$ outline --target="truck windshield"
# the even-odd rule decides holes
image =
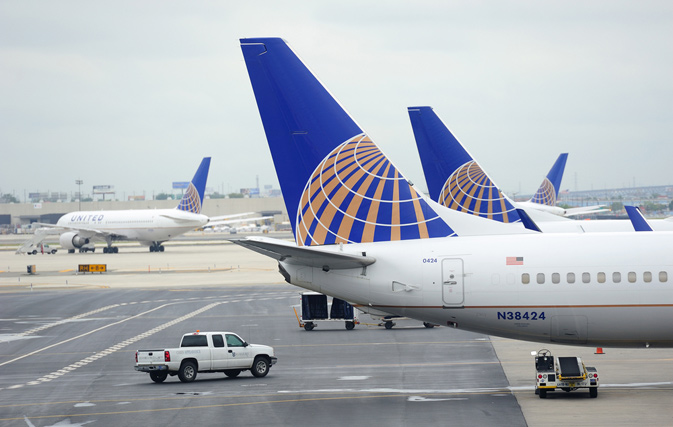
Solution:
[[[184,336],[180,347],[208,347],[207,339],[207,335],[188,335]]]

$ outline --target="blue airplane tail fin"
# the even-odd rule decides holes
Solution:
[[[562,153],[559,156],[534,196],[530,200],[531,202],[555,207],[565,167],[567,161],[568,153]]]
[[[436,114],[431,107],[409,107],[408,111],[431,198],[442,205],[458,211],[507,223],[521,221],[520,215],[515,208]]]
[[[279,38],[241,39],[241,47],[296,240],[298,245],[319,245],[341,243],[352,243],[442,237],[456,234],[414,189],[283,40]]]
[[[202,161],[180,202],[176,209],[198,214],[201,213],[202,206],[207,179],[211,158],[206,156]]]

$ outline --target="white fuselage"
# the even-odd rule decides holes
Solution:
[[[522,340],[592,346],[645,347],[673,347],[673,232],[632,232],[628,233],[604,233],[458,237],[320,247],[325,250],[374,257],[377,261],[369,267],[344,270],[312,268],[280,263],[289,274],[293,284],[397,315],[407,316],[432,323]]]
[[[147,244],[154,242],[162,242],[202,226],[208,222],[208,216],[174,209],[148,209],[142,210],[90,211],[74,212],[63,215],[57,222],[57,226],[69,229],[84,237],[100,237],[101,233],[114,236],[114,240],[132,240]]]

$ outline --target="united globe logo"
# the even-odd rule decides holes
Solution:
[[[451,236],[455,234],[407,181],[373,142],[366,135],[361,134],[339,145],[319,164],[308,181],[303,191],[296,219],[296,243],[301,246],[430,238]]]
[[[454,171],[445,183],[439,197],[438,203],[454,210],[506,223],[513,222],[520,220],[515,208],[504,196],[478,164],[474,161],[469,161]]]

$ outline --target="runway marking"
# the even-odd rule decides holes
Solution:
[[[390,398],[389,394],[381,395],[349,396],[323,397],[291,399],[232,403],[227,403],[187,407],[158,408],[152,409],[144,409],[124,411],[114,411],[93,413],[46,415],[30,417],[32,419],[64,418],[81,417],[88,417],[110,415],[117,415],[161,412],[205,409],[257,405],[264,405],[280,403],[314,402],[321,401],[354,400],[369,399]],[[21,417],[11,417],[9,418],[0,418],[0,421],[6,421],[21,420],[25,418]]]
[[[48,346],[23,355],[8,361],[0,363],[0,367],[16,361],[33,355],[49,349],[69,342],[94,333],[112,326],[114,326],[147,314],[173,304],[165,304],[135,315],[125,318],[121,320],[101,327],[79,335],[57,343]]]
[[[75,320],[88,316],[102,312],[119,306],[121,304],[115,304],[107,306],[88,312],[84,313],[65,319],[52,323],[43,325],[23,332],[18,334],[22,336],[31,335],[49,328],[61,325],[69,322]]]
[[[104,357],[153,334],[197,315],[221,304],[220,302],[215,302],[201,308],[169,322],[163,324],[134,337],[128,339],[109,348],[70,365],[58,371],[53,372],[28,383],[9,387],[7,389],[22,387],[25,385],[37,385],[45,382],[49,382],[78,368]],[[168,306],[173,304],[166,304],[156,308],[140,314],[106,326],[82,335],[80,337],[100,330],[141,316],[152,311]],[[79,337],[76,337],[54,345],[58,345]],[[19,358],[4,363],[9,363]]]

